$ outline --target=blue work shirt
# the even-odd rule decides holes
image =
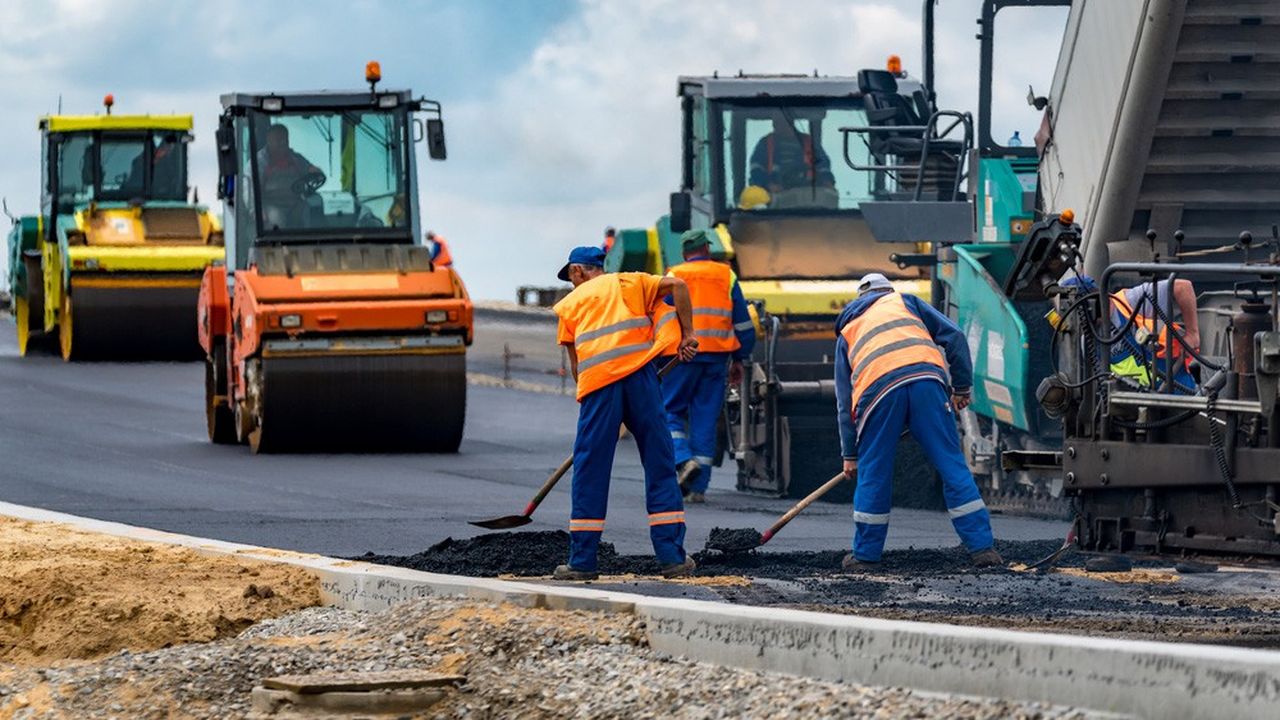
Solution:
[[[965,337],[957,325],[949,318],[925,302],[910,294],[902,293],[901,297],[907,309],[920,319],[935,343],[942,348],[948,367],[948,371],[929,363],[914,363],[897,368],[877,379],[861,396],[857,415],[861,418],[871,410],[869,404],[889,390],[899,385],[919,380],[936,381],[951,387],[955,393],[964,394],[969,393],[972,385],[972,361]],[[849,348],[841,332],[846,325],[858,317],[883,296],[883,291],[865,294],[851,302],[843,309],[836,323],[835,380],[838,422],[842,456],[848,459],[857,458],[857,429],[854,424],[851,408],[853,383],[848,356]]]

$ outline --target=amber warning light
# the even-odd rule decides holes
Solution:
[[[378,83],[381,79],[381,74],[380,63],[377,61],[370,61],[366,64],[365,73],[366,81],[372,84]]]
[[[888,57],[886,64],[887,71],[897,77],[901,77],[903,74],[902,63],[901,59],[898,55],[894,54]]]
[[[1065,225],[1071,225],[1074,221],[1074,211],[1071,209],[1064,209],[1059,216],[1059,221]]]
[[[104,96],[103,100],[103,104],[106,110],[106,113],[109,115],[114,104],[114,95],[109,93]]]

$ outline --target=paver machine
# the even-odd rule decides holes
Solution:
[[[899,189],[875,184],[885,178],[868,169],[875,163],[866,147],[850,145],[847,165],[844,127],[869,125],[867,104],[872,91],[884,90],[887,102],[914,108],[922,86],[917,81],[895,76],[893,88],[871,88],[857,77],[742,74],[680,77],[677,88],[683,118],[681,186],[671,197],[670,213],[648,228],[620,230],[605,268],[660,272],[682,261],[679,233],[690,228],[713,228],[712,257],[731,264],[755,315],[761,340],[742,384],[728,389],[721,443],[736,461],[738,490],[796,497],[808,494],[838,469],[839,445],[834,419],[834,323],[843,306],[855,297],[858,278],[869,272],[883,272],[899,289],[928,298],[931,292],[931,263],[896,262],[920,255],[928,246],[915,242],[886,243],[863,210],[864,202]],[[967,234],[970,212],[957,187],[964,163],[968,119],[956,114],[946,126],[956,140],[937,133],[923,155],[928,158],[919,195],[939,212],[958,213]],[[929,506],[940,502],[940,493],[919,492],[936,487],[933,476],[922,468],[918,447],[908,441],[898,472],[913,479],[895,484],[895,490],[913,492]],[[851,482],[825,496],[831,500],[847,500],[853,490]],[[910,497],[898,496],[897,504],[912,504]]]
[[[201,286],[198,327],[206,358],[206,408],[209,438],[216,443],[247,442],[253,451],[354,449],[456,451],[462,438],[466,400],[465,353],[473,338],[472,304],[454,268],[433,265],[419,222],[416,143],[424,139],[431,159],[446,159],[440,103],[412,97],[410,91],[379,89],[380,68],[372,62],[366,70],[369,89],[344,92],[233,93],[224,95],[217,137],[221,195],[225,204],[226,264],[207,271]]]
[[[65,360],[97,357],[153,359],[198,357],[199,347],[192,323],[202,270],[223,256],[220,218],[198,203],[187,183],[187,147],[191,140],[191,115],[111,115],[114,98],[108,94],[102,115],[52,115],[41,119],[41,206],[39,214],[16,218],[9,236],[9,285],[20,355],[40,346],[56,346]]]

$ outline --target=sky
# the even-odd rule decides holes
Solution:
[[[191,147],[190,181],[205,203],[215,202],[216,164],[212,140],[222,92],[362,88],[365,61],[380,61],[384,87],[404,87],[443,103],[449,159],[430,163],[419,148],[423,226],[447,237],[457,268],[475,299],[514,299],[517,285],[550,285],[569,248],[599,242],[604,226],[645,227],[665,212],[669,193],[678,189],[680,128],[676,76],[745,71],[852,75],[861,67],[882,68],[889,53],[901,55],[908,74],[921,74],[921,0],[399,0],[204,0],[5,0],[0,12],[0,90],[5,98],[0,193],[14,214],[35,212],[39,188],[39,117],[53,112],[99,113],[103,94],[114,93],[117,113],[194,113],[196,140]],[[998,18],[994,134],[1000,140],[1018,129],[1029,144],[1039,117],[1025,102],[1028,84],[1047,95],[1066,11],[1017,9],[1003,11]],[[938,7],[937,63],[939,104],[950,108],[976,110],[979,0],[943,0]]]

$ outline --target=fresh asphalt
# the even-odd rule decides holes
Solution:
[[[481,312],[468,365],[479,383],[470,386],[465,441],[457,455],[301,455],[253,456],[246,447],[210,445],[205,435],[202,366],[198,363],[64,363],[55,356],[17,357],[12,318],[0,318],[0,500],[204,537],[341,556],[415,553],[448,537],[463,538],[485,532],[466,521],[518,512],[572,447],[577,406],[571,395],[562,395],[553,323],[510,313]],[[733,472],[727,465],[714,476],[708,504],[688,506],[689,550],[701,549],[712,527],[766,527],[789,507],[789,501],[737,493],[733,488]],[[641,467],[634,444],[625,440],[618,448],[605,538],[627,554],[649,551]],[[848,545],[852,528],[851,507],[818,503],[805,512],[769,544],[779,550],[837,549]],[[957,542],[944,513],[895,509],[889,532],[888,548],[952,546]],[[1012,540],[1057,538],[1065,535],[1066,523],[996,516],[995,535]],[[527,529],[558,529],[568,525],[569,477],[546,500]],[[507,371],[519,387],[539,386],[541,392],[490,386]]]

